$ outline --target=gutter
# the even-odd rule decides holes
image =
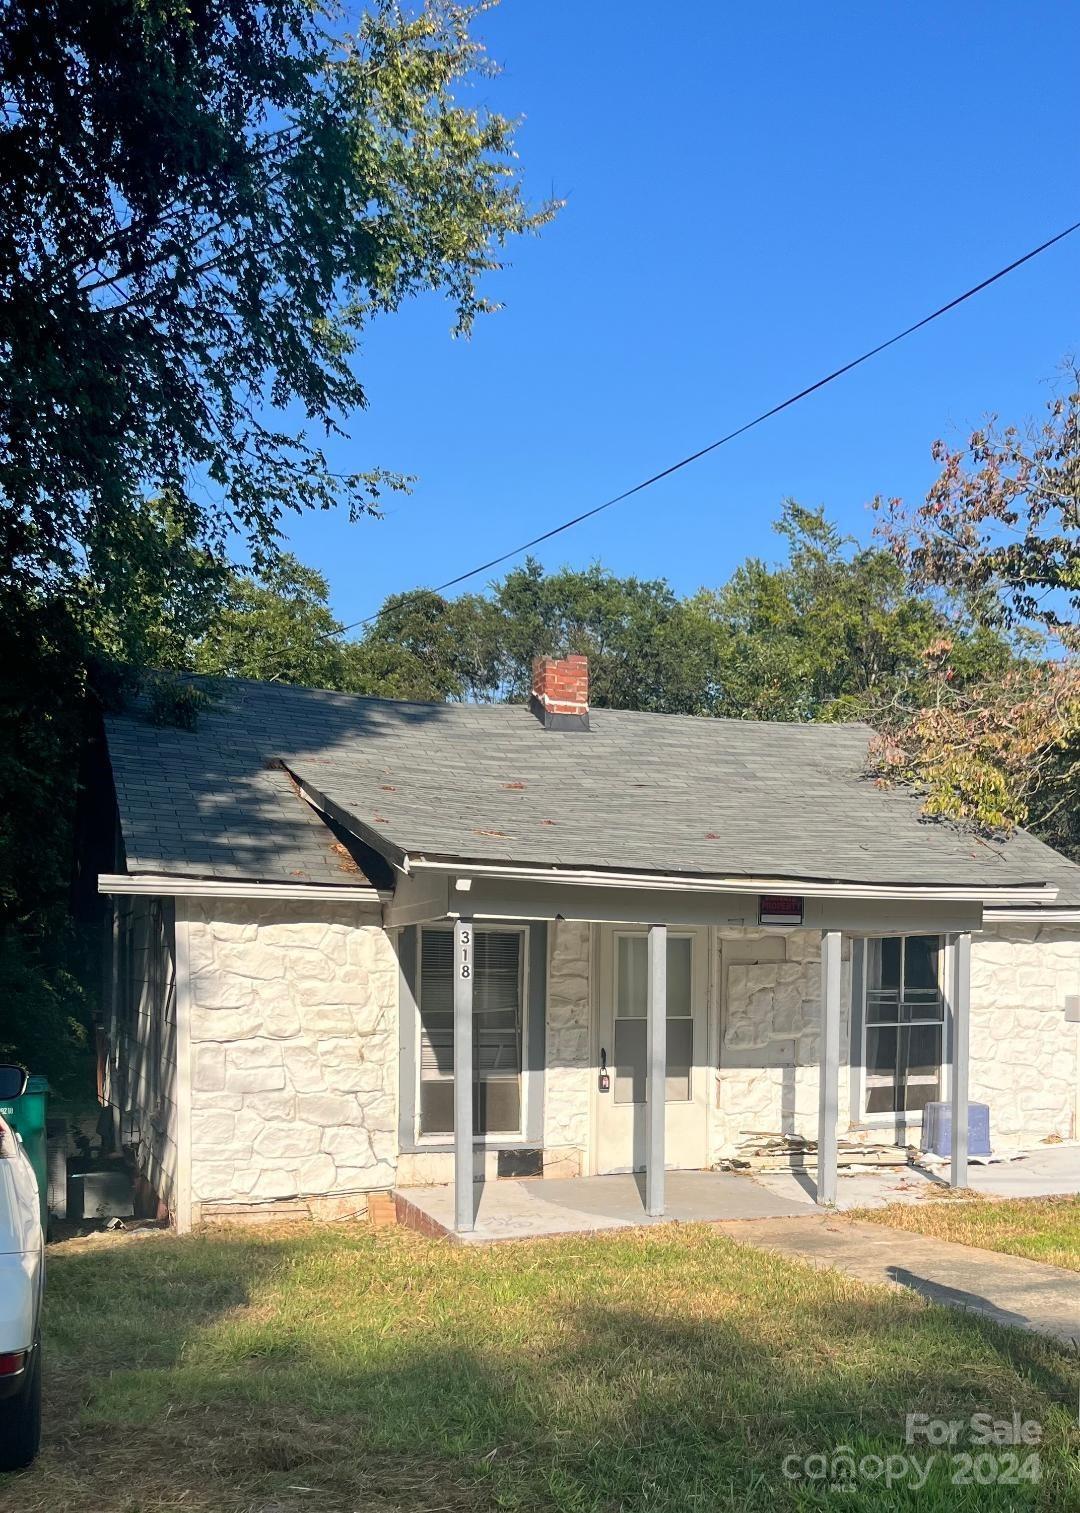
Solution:
[[[956,902],[984,902],[996,899],[1011,905],[1051,905],[1059,893],[1056,886],[1047,884],[994,887],[849,883],[779,877],[708,877],[680,874],[660,874],[564,868],[549,868],[410,859],[410,869],[414,874],[426,871],[463,877],[491,877],[508,881],[563,882],[586,886],[713,894],[794,894],[805,897]]]
[[[116,895],[195,897],[210,897],[242,899],[359,901],[379,904],[384,896],[369,884],[299,884],[239,880],[233,881],[194,878],[162,874],[103,874],[98,876],[98,893]]]
[[[1015,908],[991,905],[984,908],[984,921],[988,923],[1069,924],[1080,924],[1080,907],[1055,907]]]

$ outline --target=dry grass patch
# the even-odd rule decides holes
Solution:
[[[891,1204],[883,1208],[850,1211],[849,1217],[988,1250],[1009,1253],[1080,1272],[1080,1196],[1001,1200],[973,1196],[971,1202],[930,1202],[918,1204]]]
[[[447,1513],[548,1508],[565,1513],[677,1513],[709,1509],[770,1510],[831,1505],[783,1474],[783,1460],[849,1445],[859,1456],[902,1453],[906,1412],[961,1419],[980,1411],[1038,1419],[1045,1430],[1040,1483],[957,1491],[943,1466],[909,1502],[900,1489],[837,1494],[843,1508],[1054,1509],[1080,1504],[1074,1420],[1075,1362],[1054,1344],[739,1245],[705,1226],[668,1226],[628,1233],[472,1249],[349,1224],[216,1232],[53,1251],[48,1296],[46,1444],[37,1467],[0,1485],[0,1513],[40,1513],[75,1506],[101,1513],[296,1513],[300,1510]]]

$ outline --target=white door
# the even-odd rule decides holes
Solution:
[[[646,1146],[646,1094],[647,1072],[646,1031],[647,929],[605,926],[600,933],[599,1060],[609,1072],[609,1090],[596,1092],[596,1170],[601,1173],[644,1169]],[[668,1168],[699,1169],[706,1164],[706,1116],[709,1074],[707,1038],[708,938],[707,930],[669,930],[667,965],[667,1073],[665,1163]]]

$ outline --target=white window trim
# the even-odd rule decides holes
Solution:
[[[696,1040],[696,1006],[694,1000],[696,973],[698,966],[696,955],[701,937],[700,931],[692,929],[668,929],[667,939],[686,939],[690,941],[691,951],[689,982],[691,998],[689,1015],[673,1016],[691,1023],[691,1058],[689,1072],[689,1096],[684,1099],[665,1099],[665,1104],[688,1105],[694,1103],[697,1090],[697,1078],[699,1074]],[[609,1068],[612,1078],[612,1097],[614,1098],[615,1032],[619,1016],[617,1012],[618,997],[619,941],[625,938],[648,938],[648,929],[618,929],[613,932],[612,970],[612,1064]],[[704,1008],[708,1015],[708,1002]],[[706,1018],[706,1039],[708,1027]]]
[[[518,934],[522,942],[520,950],[521,1031],[519,1123],[517,1130],[478,1135],[474,1133],[474,1141],[488,1149],[524,1142],[530,1104],[531,1080],[534,1074],[528,1063],[530,996],[530,952],[531,932],[526,924],[507,924],[482,921],[478,924],[474,921],[474,927],[483,931]],[[421,1133],[422,995],[423,934],[425,930],[452,933],[452,925],[422,924],[417,929],[414,1000],[416,1053],[414,1059],[414,1143],[418,1149],[446,1149],[453,1138],[453,1131]]]
[[[858,985],[861,1001],[861,1026],[857,1070],[857,1109],[852,1111],[849,1122],[852,1128],[905,1130],[921,1126],[921,1112],[893,1111],[871,1114],[866,1111],[868,1088],[866,1061],[866,1046],[868,1027],[868,979],[870,952],[867,948],[872,940],[906,939],[910,936],[924,936],[932,932],[918,930],[905,932],[889,932],[864,937],[864,949],[862,953],[862,980]],[[951,1095],[951,1064],[949,1002],[946,986],[951,964],[950,936],[936,931],[935,936],[939,943],[938,962],[938,980],[943,1002],[943,1013],[940,1020],[916,1020],[909,1023],[939,1025],[941,1032],[941,1060],[939,1066],[939,1100],[947,1100]]]

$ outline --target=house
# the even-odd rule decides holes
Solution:
[[[117,815],[116,866],[98,880],[112,907],[104,1089],[120,1134],[179,1229],[230,1210],[351,1214],[374,1192],[456,1181],[457,1226],[469,1228],[474,1177],[645,1170],[649,1212],[664,1212],[664,1168],[710,1168],[748,1131],[799,1131],[820,1140],[819,1201],[835,1199],[837,1137],[916,1142],[926,1101],[952,1100],[954,1182],[965,1183],[968,1097],[988,1103],[996,1148],[1077,1136],[1080,869],[1024,832],[996,842],[922,819],[918,798],[866,778],[867,726],[772,724],[589,709],[586,659],[538,660],[530,706],[420,705],[245,681],[220,683],[194,731],[155,727],[137,707],[106,722]]]

